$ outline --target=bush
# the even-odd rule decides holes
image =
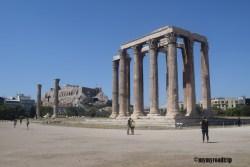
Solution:
[[[81,116],[85,115],[86,111],[82,108],[78,107],[68,107],[64,109],[66,115],[69,116]]]
[[[227,116],[250,116],[250,106],[249,106],[243,105],[245,106],[239,106],[235,108],[231,108],[223,111],[224,110],[218,109],[216,110],[218,111],[214,110],[213,110],[216,115]]]
[[[95,117],[108,117],[110,116],[110,112],[100,109],[100,106],[88,105],[84,105],[84,108],[80,107],[71,107],[65,108],[65,111],[64,109],[66,115],[69,116],[78,116]]]
[[[250,106],[242,106],[241,109],[241,116],[250,116]]]
[[[221,109],[216,107],[212,107],[212,111],[214,115],[224,116],[225,115],[225,111],[224,111]]]
[[[24,108],[20,106],[14,106],[16,107],[5,105],[6,104],[2,104],[1,106],[0,104],[0,119],[3,120],[10,120],[17,119],[21,117],[25,117],[30,116],[26,113],[28,112],[25,112]]]

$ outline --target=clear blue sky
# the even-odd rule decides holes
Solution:
[[[178,1],[156,0],[152,1],[134,0],[98,0],[27,0],[23,1],[17,0],[0,0],[0,77],[0,96],[12,96],[19,92],[35,97],[37,83],[43,83],[43,91],[53,87],[53,78],[61,78],[61,84],[69,83],[92,87],[101,86],[107,95],[111,98],[112,90],[112,58],[121,44],[150,32],[157,28],[167,25],[175,25],[207,36],[210,44],[210,64],[212,97],[227,96],[231,97],[244,95],[250,97],[250,80],[249,73],[250,57],[249,53],[250,45],[249,39],[250,35],[250,1],[243,1],[237,0],[233,1],[202,1],[198,0]],[[160,104],[165,104],[165,56],[159,55]],[[200,99],[200,62],[198,45],[195,45],[195,73],[197,98]],[[145,99],[145,104],[149,102],[148,79],[148,57],[145,57],[144,65]],[[179,57],[179,74],[181,74],[181,60]],[[179,75],[179,82],[181,82],[181,75]]]

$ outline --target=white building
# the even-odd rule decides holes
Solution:
[[[30,110],[31,108],[31,107],[35,106],[35,100],[31,99],[31,97],[30,96],[26,96],[23,94],[18,94],[14,97],[5,98],[4,103],[10,106],[16,107],[14,106],[21,106],[25,108],[23,109]]]
[[[212,106],[217,108],[220,109],[224,110],[232,108],[234,108],[240,105],[244,105],[246,102],[245,103],[246,98],[244,96],[240,96],[242,97],[232,98],[219,97],[217,98],[212,98],[211,101]]]

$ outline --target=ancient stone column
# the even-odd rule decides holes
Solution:
[[[146,53],[141,53],[141,57],[139,65],[141,65],[139,67],[141,76],[140,89],[142,90],[140,90],[142,98],[141,102],[142,110],[142,114],[140,115],[144,115],[144,84],[143,80],[144,82],[143,76],[144,78],[143,71],[143,61],[145,54]]]
[[[38,120],[41,116],[40,115],[41,99],[41,91],[42,85],[41,84],[37,84],[37,96],[36,111],[36,117]]]
[[[126,62],[126,85],[127,95],[126,93],[127,98],[127,102],[128,104],[127,103],[128,111],[127,115],[131,114],[130,113],[130,66],[131,58],[129,57],[127,57]]]
[[[158,68],[157,51],[157,41],[153,40],[149,41],[149,48],[150,66],[150,101],[150,111],[149,116],[152,116],[159,115],[158,112],[159,108],[158,85]]]
[[[168,81],[168,70],[169,72],[168,66],[168,62],[167,64],[168,60],[168,54],[167,49],[168,51],[167,45],[163,48],[165,48],[165,56],[166,60],[165,58],[166,62],[166,94],[168,95],[168,84],[169,86]],[[167,111],[167,107],[166,105],[166,109]],[[168,96],[166,97],[168,98]],[[168,101],[168,100],[167,99],[167,101]]]
[[[185,69],[186,75],[185,73],[186,85],[186,91],[185,89],[186,95],[186,116],[193,116],[197,115],[196,110],[196,102],[195,87],[195,83],[194,66],[193,49],[193,41],[189,39],[185,38],[184,37],[184,41],[186,53],[186,60]]]
[[[186,50],[187,49],[183,48],[180,50],[182,51],[183,67],[183,100],[184,110],[186,110],[187,106],[187,100],[186,85],[186,79],[187,75],[186,77],[187,73],[186,70],[187,66],[186,68],[187,64],[187,55]]]
[[[127,94],[127,88],[126,90],[127,85],[126,78],[127,80],[126,73],[126,51],[124,50],[120,50],[120,54],[119,71],[119,113],[118,117],[120,118],[125,117],[128,111]]]
[[[59,89],[59,83],[60,79],[55,79],[54,82],[54,101],[53,110],[53,114],[52,118],[56,118],[58,109],[58,105],[59,101],[58,97]]]
[[[143,59],[141,51],[141,46],[135,46],[134,48],[133,46],[134,54],[134,90],[134,110],[132,116],[134,118],[138,118],[138,117],[143,115],[143,70],[142,61]]]
[[[175,118],[177,115],[179,110],[178,101],[178,82],[177,63],[177,59],[176,40],[176,36],[174,33],[170,33],[165,37],[167,37],[168,47],[168,54],[167,58],[168,68],[167,66],[168,72],[168,90],[167,109],[167,113],[166,117],[169,118]]]
[[[112,65],[112,74],[113,72],[112,79],[112,112],[110,117],[113,118],[117,117],[119,109],[118,98],[118,85],[119,87],[118,83],[119,79],[118,81],[118,65],[119,61],[117,60],[113,60]]]
[[[211,98],[210,81],[209,66],[208,49],[208,43],[201,43],[201,73],[202,91],[202,106],[204,111],[207,116],[210,116],[211,112],[210,113],[211,107]]]

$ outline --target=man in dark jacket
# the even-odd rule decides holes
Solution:
[[[127,124],[127,135],[129,135],[131,128],[132,122],[132,118],[129,118]]]
[[[239,116],[238,119],[237,123],[240,128],[241,125],[241,118]]]
[[[203,143],[204,143],[205,137],[206,134],[207,143],[209,141],[208,128],[208,119],[207,121],[206,117],[203,117],[202,121],[201,122],[201,127],[203,139]]]

